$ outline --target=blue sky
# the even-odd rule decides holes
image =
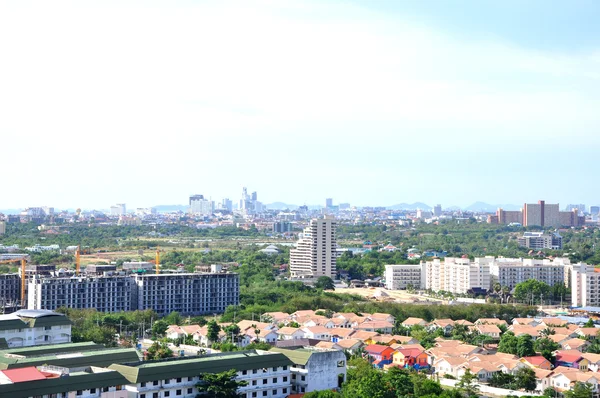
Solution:
[[[10,1],[0,3],[0,125],[3,166],[0,208],[50,205],[59,208],[105,208],[124,201],[131,207],[185,203],[189,194],[200,193],[218,200],[224,197],[238,200],[242,185],[257,191],[262,202],[322,203],[325,197],[358,205],[384,205],[418,201],[465,206],[477,200],[493,203],[521,203],[545,199],[549,202],[599,204],[600,199],[595,162],[600,144],[600,41],[600,3],[593,1],[320,1],[268,0],[260,1],[54,1]]]

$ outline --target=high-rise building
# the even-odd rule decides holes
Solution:
[[[241,213],[247,215],[259,213],[264,211],[264,207],[262,203],[258,201],[257,192],[253,192],[249,195],[246,187],[243,187],[242,194],[239,204],[239,209]]]
[[[576,209],[581,213],[585,213],[586,211],[586,205],[584,204],[569,204],[565,207],[565,211],[569,211],[568,212],[572,211]]]
[[[210,200],[205,199],[203,195],[192,195],[189,199],[189,210],[190,214],[206,216],[210,215],[214,213],[214,202]]]
[[[13,306],[20,301],[21,295],[21,278],[19,274],[15,273],[11,274],[0,274],[0,309],[3,309],[7,306]]]
[[[600,272],[596,272],[597,269],[592,265],[588,265],[584,263],[580,263],[572,266],[571,285],[571,291],[572,307],[582,307],[591,306],[596,307],[600,306]]]
[[[226,210],[230,212],[233,210],[233,204],[231,200],[227,198],[224,198],[221,203],[220,209],[221,208],[222,210]]]
[[[126,204],[117,204],[110,207],[110,212],[111,216],[121,216],[126,215]]]
[[[599,215],[600,213],[600,206],[590,206],[590,213],[593,215]]]
[[[530,279],[535,279],[543,282],[551,286],[558,284],[566,284],[568,280],[568,269],[570,262],[568,258],[554,258],[553,260],[545,259],[541,260],[533,259],[511,258],[497,258],[492,260],[491,266],[492,284],[498,283],[503,287],[505,286],[512,289],[519,283],[523,282]]]
[[[0,235],[4,235],[6,232],[6,222],[4,221],[0,221]]]
[[[291,222],[281,220],[283,221],[277,221],[273,223],[273,226],[272,231],[275,233],[287,233],[292,231],[292,226]]]
[[[470,291],[487,291],[490,287],[490,265],[494,258],[476,258],[473,263],[467,258],[454,258],[448,257],[443,260],[435,259],[421,264],[425,267],[425,287],[434,291],[445,291],[464,294]]]
[[[333,207],[333,199],[331,198],[326,198],[325,202],[325,206],[328,210],[329,209]]]
[[[403,290],[409,287],[416,289],[425,289],[426,278],[425,275],[426,268],[424,263],[419,264],[409,264],[389,265],[385,265],[385,274],[384,272],[386,288],[390,290]]]
[[[437,217],[441,216],[442,214],[442,208],[441,204],[438,204],[434,206],[433,215]]]
[[[337,249],[336,234],[337,223],[333,218],[327,217],[326,218],[312,219],[307,227],[305,228],[301,238],[297,243],[296,248],[290,251],[290,266],[291,276],[295,278],[316,278],[322,276],[327,276],[335,278],[336,272],[336,247]]]

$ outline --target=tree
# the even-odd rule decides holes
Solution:
[[[404,370],[397,367],[392,367],[384,375],[384,381],[387,389],[394,391],[396,395],[401,397],[413,394],[414,390],[413,380],[410,376],[407,371]]]
[[[536,352],[538,352],[552,363],[554,362],[553,352],[560,349],[560,345],[552,340],[548,338],[540,338],[535,341],[534,346]]]
[[[533,340],[531,335],[525,334],[517,337],[517,351],[516,355],[520,357],[524,357],[531,356],[535,355],[534,344]]]
[[[411,376],[412,380],[412,384],[414,387],[414,397],[433,396],[439,396],[443,390],[439,382],[437,382],[428,378],[422,373],[412,373]]]
[[[547,327],[540,331],[540,335],[543,337],[548,337],[555,334],[555,330],[553,328]]]
[[[160,359],[169,358],[173,356],[173,352],[166,343],[156,341],[147,349],[147,360],[156,360]]]
[[[565,398],[593,398],[593,392],[592,385],[588,383],[577,382],[574,387],[569,390],[564,392],[563,394]]]
[[[226,327],[225,327],[224,331],[228,339],[233,343],[237,343],[239,339],[240,329],[238,325],[236,324],[232,324]]]
[[[180,313],[175,311],[174,311],[162,319],[169,325],[181,325],[183,322],[183,320]]]
[[[333,282],[332,278],[331,278],[327,276],[320,276],[315,283],[315,287],[320,289],[327,290],[334,290],[335,288],[334,282]]]
[[[199,392],[206,394],[202,396],[210,398],[238,398],[242,396],[238,392],[239,388],[247,385],[247,381],[240,381],[236,380],[237,372],[235,369],[231,369],[220,373],[205,373],[200,376],[200,382],[196,384]]]
[[[515,389],[516,385],[515,378],[512,374],[499,371],[500,372],[494,372],[489,382],[490,386],[500,388],[511,389]]]
[[[473,374],[468,367],[465,372],[456,385],[457,388],[468,398],[474,397],[478,397],[479,390],[479,386],[477,383],[478,380],[477,375]]]
[[[152,334],[154,339],[164,336],[169,326],[169,324],[163,320],[157,320],[152,326]]]
[[[587,322],[584,325],[584,327],[595,327],[594,322],[592,318],[589,318]]]
[[[511,354],[516,355],[517,353],[518,340],[515,336],[514,333],[509,331],[503,334],[500,340],[498,347],[498,352]]]
[[[544,282],[533,279],[529,279],[516,285],[514,291],[514,295],[516,299],[522,302],[526,302],[530,303],[535,302],[543,297],[550,297],[550,286]]]
[[[215,320],[212,320],[207,323],[207,339],[212,343],[217,342],[219,338],[219,333],[221,330],[220,326],[219,326]]]
[[[323,390],[319,391],[315,391],[304,394],[303,398],[342,398],[342,394],[338,392],[330,390]]]
[[[537,378],[533,369],[527,367],[523,367],[518,369],[515,375],[515,379],[516,385],[518,389],[523,389],[526,391],[534,391],[536,388],[536,382]]]

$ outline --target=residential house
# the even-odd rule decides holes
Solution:
[[[551,386],[561,392],[571,389],[574,384],[578,382],[587,383],[591,385],[595,397],[598,392],[598,384],[599,378],[597,373],[591,372],[582,372],[572,369],[561,367],[557,367],[551,376],[549,376],[551,381]]]
[[[544,357],[540,355],[535,355],[537,356],[521,357],[520,361],[525,364],[532,368],[537,368],[547,370],[551,370],[552,368],[552,363],[549,361]]]
[[[599,331],[600,331],[600,328],[590,327],[582,327],[577,329],[576,328],[575,332],[578,336],[583,337],[589,340],[595,340]]]
[[[523,325],[536,326],[540,324],[541,323],[537,320],[533,318],[514,318],[512,321],[512,325]]]
[[[370,361],[375,367],[382,368],[386,365],[392,363],[394,350],[391,347],[374,344],[375,345],[369,345],[364,348],[365,353],[371,357]]]
[[[488,336],[493,339],[495,340],[499,340],[500,338],[501,330],[496,325],[492,324],[478,324],[480,325],[475,325],[471,327],[471,330],[476,330],[479,334]]]
[[[435,370],[435,373],[441,376],[448,375],[458,378],[459,376],[459,369],[464,365],[468,364],[468,359],[461,357],[452,357],[446,356],[438,359],[433,362],[433,366]]]
[[[540,325],[536,326],[516,324],[512,324],[508,329],[508,330],[513,332],[517,338],[518,337],[524,335],[528,335],[532,336],[533,340],[539,339],[539,334],[541,330],[545,329],[545,327]]]
[[[408,336],[393,335],[392,337],[393,337],[397,344],[418,344],[419,342],[418,340],[412,337]]]
[[[475,325],[483,325],[487,324],[491,325],[495,325],[499,327],[502,326],[506,326],[504,327],[508,328],[508,325],[506,321],[496,318],[481,318],[476,321],[475,320]]]
[[[166,337],[172,339],[181,339],[185,338],[190,335],[193,335],[197,331],[202,328],[198,325],[186,325],[182,326],[174,325],[170,325],[166,331]]]
[[[305,338],[304,333],[301,329],[297,328],[289,327],[283,327],[279,329],[276,332],[278,336],[278,340],[291,340],[300,339]]]
[[[470,369],[471,373],[477,376],[479,382],[483,382],[485,383],[490,381],[494,374],[500,371],[496,365],[492,363],[488,362],[479,361],[477,362],[472,362],[463,365],[459,367],[458,372],[459,377],[465,374],[462,369]]]
[[[337,342],[336,342],[334,347],[340,350],[350,352],[348,353],[352,354],[356,352],[364,346],[364,344],[362,341],[355,339],[350,338],[348,339],[344,339]]]
[[[306,338],[320,340],[331,341],[331,329],[326,328],[322,326],[316,326],[312,327],[308,327],[300,328]]]
[[[600,354],[588,353],[583,353],[580,355],[589,361],[588,366],[588,370],[594,372],[600,372]]]
[[[403,326],[409,328],[417,325],[425,327],[428,323],[424,320],[422,318],[410,317],[409,317],[401,323]]]
[[[568,368],[578,369],[582,371],[587,371],[588,369],[589,361],[583,357],[581,352],[574,350],[570,350],[568,351],[557,351],[555,357],[555,366],[558,367],[560,366]]]
[[[385,335],[380,335],[372,337],[365,342],[369,345],[373,344],[377,344],[386,345],[390,346],[397,343],[396,339],[391,335],[387,335],[383,334]]]
[[[395,323],[395,317],[392,315],[384,313],[373,313],[375,314],[367,315],[367,317],[372,321],[385,321],[390,323],[393,324]]]
[[[466,320],[458,320],[454,322],[456,326],[457,325],[471,326],[475,325],[471,322]]]
[[[272,323],[279,324],[286,324],[290,321],[291,317],[290,314],[283,312],[268,312],[263,314],[263,318],[267,318],[267,317],[271,319]]]
[[[578,338],[571,338],[571,339],[564,341],[561,345],[562,349],[565,350],[576,350],[582,352],[588,347],[592,344],[589,341]]]
[[[412,348],[410,349],[400,349],[396,351],[393,355],[393,360],[391,366],[395,366],[403,368],[413,368],[418,370],[428,368],[429,366],[429,358],[426,352],[417,348]]]
[[[442,329],[444,333],[445,336],[449,336],[451,333],[454,327],[455,322],[453,320],[449,319],[435,319],[427,326],[428,330],[432,331],[438,329]]]
[[[358,330],[376,332],[384,334],[391,334],[394,328],[394,324],[387,321],[367,321],[360,324],[355,328]]]
[[[329,332],[331,336],[331,341],[336,342],[340,341],[341,340],[349,338],[356,332],[354,329],[338,328],[330,328]]]
[[[372,337],[379,335],[380,334],[376,332],[364,331],[359,330],[352,333],[350,337],[354,339],[357,339],[361,341],[365,342]]]
[[[208,329],[206,325],[196,331],[192,334],[193,340],[197,342],[201,346],[206,347],[210,346],[213,342],[208,339]],[[224,341],[227,337],[225,332],[221,329],[219,332],[219,337],[218,342]],[[243,335],[243,332],[240,334]]]
[[[540,391],[544,391],[548,388],[551,388],[551,380],[550,376],[553,375],[553,371],[544,369],[534,368],[534,370],[536,377],[536,386],[535,390]]]
[[[545,318],[542,318],[540,324],[541,324],[546,327],[565,327],[568,323],[568,321],[559,318],[553,317],[549,317]]]

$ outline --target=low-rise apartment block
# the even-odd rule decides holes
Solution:
[[[562,249],[562,237],[557,233],[550,234],[546,234],[542,232],[525,232],[522,236],[518,238],[518,242],[519,246],[528,248],[536,250],[549,249],[554,250],[558,250]]]
[[[489,290],[491,281],[490,276],[490,265],[494,258],[477,258],[472,262],[467,258],[456,258],[448,257],[442,261],[439,259],[434,259],[421,264],[425,266],[426,288],[435,291],[445,291],[462,294],[475,290]]]
[[[65,315],[49,311],[20,310],[12,314],[0,315],[0,339],[4,339],[8,348],[17,347],[24,347],[40,345],[68,343],[71,341],[71,322]]]
[[[425,289],[426,279],[425,273],[426,271],[425,263],[419,264],[410,264],[388,265],[385,266],[385,272],[384,276],[387,289],[392,290],[406,289],[409,287],[416,289]]]
[[[571,277],[571,293],[572,307],[600,306],[600,274],[595,267],[584,263],[580,263],[572,266]]]

